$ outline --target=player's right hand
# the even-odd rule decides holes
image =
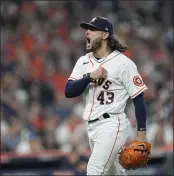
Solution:
[[[91,71],[90,78],[92,78],[94,80],[101,78],[106,78],[107,76],[107,70],[105,68],[101,67],[99,67],[99,68],[92,72]]]

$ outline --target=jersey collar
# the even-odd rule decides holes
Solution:
[[[94,57],[92,52],[90,53],[90,57],[92,61],[94,61],[98,63],[101,63],[108,60],[109,59],[120,53],[120,52],[115,50],[115,51],[112,52],[107,56],[98,60]]]

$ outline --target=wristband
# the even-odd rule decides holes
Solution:
[[[87,75],[89,78],[90,82],[96,83],[95,82],[97,81],[93,79],[90,77],[90,74],[92,73],[87,73]]]

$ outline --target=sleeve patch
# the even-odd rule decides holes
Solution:
[[[138,76],[134,76],[133,78],[133,82],[136,86],[141,87],[145,84],[144,83],[141,77],[137,75]]]

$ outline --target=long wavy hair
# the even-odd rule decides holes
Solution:
[[[124,44],[120,42],[121,41],[117,38],[119,37],[113,36],[109,36],[107,39],[107,43],[109,47],[110,47],[112,51],[116,50],[120,52],[123,52],[127,50],[128,49],[127,45]]]

